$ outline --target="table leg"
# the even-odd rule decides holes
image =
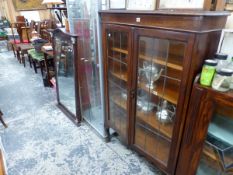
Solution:
[[[32,62],[31,57],[28,53],[27,56],[28,54],[29,65],[30,63],[30,68],[32,68]]]
[[[51,85],[50,78],[50,76],[48,64],[48,58],[47,60],[48,56],[45,52],[44,54],[45,62],[45,68],[47,75],[47,81],[49,84],[50,85]]]
[[[16,57],[15,49],[13,44],[11,44],[14,55]]]
[[[43,61],[39,61],[41,72],[42,78],[43,76]]]
[[[16,51],[17,57],[18,60],[21,65],[20,53],[21,52],[17,49]]]
[[[7,128],[8,127],[6,123],[4,121],[2,115],[3,117],[3,114],[0,109],[0,120],[4,127]]]
[[[24,65],[25,68],[26,66],[26,64],[24,54],[25,54],[24,51],[21,51],[21,55],[22,61]]]
[[[35,73],[37,73],[36,61],[34,59],[32,60]]]

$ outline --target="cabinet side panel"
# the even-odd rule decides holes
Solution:
[[[213,58],[214,55],[217,50],[219,41],[221,35],[221,31],[216,31],[218,32],[213,32],[202,34],[200,34],[196,35],[195,39],[195,43],[193,47],[192,57],[191,68],[189,72],[189,76],[187,86],[187,90],[186,94],[191,94],[193,83],[194,78],[197,74],[201,72],[201,69],[205,59],[209,59]],[[189,151],[185,151],[186,148],[184,148],[185,140],[185,134],[193,135],[197,134],[192,130],[194,129],[189,129],[191,123],[190,123],[191,111],[193,107],[192,100],[196,100],[197,98],[198,92],[197,90],[192,92],[193,95],[190,98],[186,98],[186,100],[185,104],[189,104],[186,106],[184,106],[184,110],[186,111],[185,116],[186,114],[186,120],[184,126],[183,134],[182,139],[180,151],[180,155],[178,160],[176,174],[179,175],[183,175],[181,174],[184,170],[185,173],[193,173],[194,169],[191,170],[191,162],[186,160],[187,159],[181,160],[183,156],[187,156],[187,153],[193,149],[189,149]],[[183,164],[188,162],[187,167],[189,171],[186,172]],[[196,156],[198,161],[200,157],[195,155],[195,158]],[[192,111],[198,110],[198,108],[194,108],[196,109]],[[191,122],[198,122],[195,120]]]
[[[208,122],[209,124],[213,111],[214,105],[212,101],[208,99],[206,92],[202,89],[195,87],[194,88],[192,92],[191,100],[189,106],[190,106],[188,111],[185,132],[184,130],[183,140],[182,144],[179,158],[176,173],[176,175],[194,175],[196,171],[199,161],[202,150],[202,148],[205,138],[208,127]]]

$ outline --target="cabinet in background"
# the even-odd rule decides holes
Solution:
[[[232,91],[225,93],[218,92],[213,90],[213,89],[200,86],[196,80],[196,82],[193,87],[188,116],[184,133],[184,138],[182,144],[180,156],[177,170],[176,175],[185,175],[187,174],[192,175],[229,175],[233,174],[233,93]]]
[[[128,146],[139,152],[168,174],[174,174],[179,154],[184,125],[186,119],[192,84],[194,77],[200,70],[204,59],[213,56],[217,49],[221,31],[225,24],[226,20],[227,12],[193,12],[159,11],[149,12],[127,11],[101,11],[100,14],[102,21],[103,46],[104,66],[106,114],[105,121],[105,128],[110,140],[110,128],[116,131],[119,135],[121,140]]]

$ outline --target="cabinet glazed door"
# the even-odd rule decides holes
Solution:
[[[129,73],[130,61],[131,35],[130,28],[124,27],[115,26],[115,27],[111,26],[106,28],[104,33],[106,42],[104,49],[105,57],[105,88],[107,96],[106,95],[107,109],[107,119],[105,128],[109,129],[110,128],[114,129],[120,136],[124,142],[128,143],[128,122],[129,108],[128,110],[129,96],[130,78]]]
[[[229,103],[217,102],[214,109],[215,109],[213,114],[211,118],[211,121],[208,127],[208,130],[204,146],[202,151],[201,160],[200,160],[196,175],[233,175],[233,109],[232,105],[228,107]]]
[[[185,85],[187,82],[187,77],[183,75],[187,74],[189,67],[188,60],[189,36],[180,33],[155,30],[139,30],[141,29],[135,31],[135,41],[136,45],[135,52],[136,56],[134,56],[137,66],[135,71],[137,75],[135,84],[137,88],[135,104],[135,111],[134,132],[133,145],[151,159],[159,166],[167,172],[170,173],[174,167],[180,140],[179,140],[178,135],[182,130],[183,112],[185,95]]]

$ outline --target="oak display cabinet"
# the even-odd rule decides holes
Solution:
[[[190,103],[191,106],[188,113],[188,117],[184,134],[184,138],[182,143],[182,147],[177,170],[177,175],[184,175],[188,174],[193,175],[232,175],[233,173],[233,93],[232,91],[225,93],[218,92],[210,88],[202,87],[198,82],[198,77],[193,87]],[[187,163],[191,165],[188,169]]]
[[[217,49],[222,29],[226,22],[227,12],[195,12],[157,11],[152,12],[112,10],[113,11],[101,11],[103,44],[105,91],[106,110],[105,127],[109,140],[110,138],[109,129],[112,128],[118,133],[123,143],[144,155],[147,159],[151,161],[168,174],[174,174],[180,149],[180,145],[183,134],[183,130],[190,98],[192,84],[194,77],[200,70],[204,59],[213,56]]]

